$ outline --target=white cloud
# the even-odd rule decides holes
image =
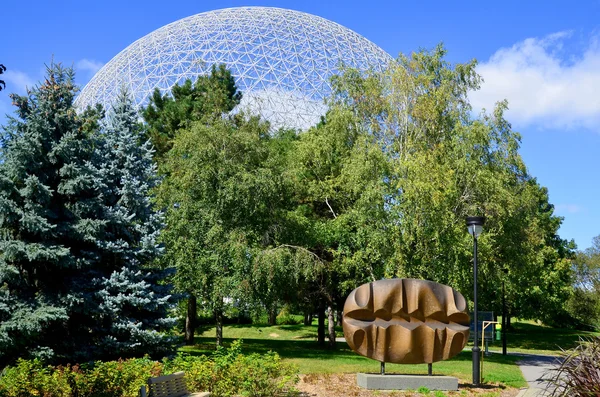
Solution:
[[[586,44],[584,49],[574,56],[566,56],[570,32],[560,32],[541,38],[529,38],[510,47],[500,49],[486,62],[480,64],[476,70],[484,79],[481,90],[470,93],[470,99],[474,110],[479,111],[482,107],[490,111],[498,100],[508,99],[509,105],[508,120],[519,126],[537,125],[546,128],[569,128],[580,127],[596,129],[600,126],[600,44],[598,36],[591,38]]]
[[[100,62],[92,60],[86,59],[80,59],[76,64],[76,70],[88,72],[90,75],[94,75],[104,64]]]
[[[26,73],[16,70],[9,69],[0,76],[0,79],[4,80],[6,84],[6,91],[11,93],[14,92],[20,94],[25,94],[27,89],[28,88],[32,88],[35,84],[35,80]]]
[[[555,206],[555,210],[558,212],[563,213],[567,213],[572,214],[579,213],[584,211],[584,207],[581,206],[576,204],[559,204]]]

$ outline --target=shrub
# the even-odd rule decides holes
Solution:
[[[252,354],[247,356],[239,355],[229,368],[233,377],[233,383],[236,387],[237,391],[240,395],[249,397],[274,396],[284,394],[295,394],[296,390],[294,386],[299,381],[297,367],[288,364],[282,363],[278,354],[274,352],[270,352],[264,355]]]
[[[146,383],[147,379],[152,376],[159,376],[162,372],[162,365],[146,357],[142,358],[103,362],[98,361],[87,365],[82,366],[83,370],[72,367],[73,379],[72,385],[73,395],[79,396],[102,397],[120,396],[125,397],[134,397],[138,396],[140,386]]]
[[[241,353],[242,341],[234,341],[229,349],[220,347],[209,357],[204,356],[198,357],[185,354],[180,354],[173,358],[157,362],[146,357],[142,358],[104,362],[100,361],[80,365],[54,366],[44,366],[39,359],[29,360],[19,359],[15,366],[6,368],[0,378],[0,397],[21,397],[30,396],[53,397],[137,397],[141,386],[146,383],[148,378],[185,370],[187,384],[190,391],[210,391],[213,397],[223,397],[236,395],[252,397],[283,395],[290,395],[296,392],[294,387],[298,380],[298,371],[295,366],[281,362],[280,357],[275,353],[270,352],[264,355],[253,354],[246,356]]]
[[[282,309],[277,316],[276,321],[277,325],[297,325],[303,323],[303,316],[293,315],[290,305],[285,305]]]
[[[286,315],[284,316],[281,315],[277,317],[277,324],[280,325],[297,325],[302,323],[304,321],[298,316],[290,315]]]
[[[246,356],[242,354],[242,341],[236,339],[228,349],[220,347],[216,350],[212,357],[214,367],[213,367],[211,383],[208,388],[212,396],[219,397],[226,397],[236,395],[252,397],[267,397],[279,395],[292,395],[296,393],[295,385],[299,380],[297,367],[290,364],[283,363],[277,353],[269,352],[265,355],[253,354]]]
[[[55,397],[67,397],[71,395],[67,377],[62,369],[56,370],[49,366],[44,366],[39,359],[28,360],[18,359],[15,366],[5,368],[0,379],[0,395],[10,397],[25,397],[32,396]]]
[[[138,397],[140,386],[146,382],[149,377],[159,375],[162,371],[162,364],[146,358],[114,361],[89,363],[81,366],[77,365],[72,365],[54,367],[50,366],[43,366],[39,360],[25,360],[19,359],[14,367],[6,367],[0,380],[0,396],[13,397],[35,396],[52,397],[68,397],[72,396],[85,397],[111,397],[115,396],[128,397]]]
[[[549,372],[550,376],[549,386],[547,389],[552,397],[569,397],[600,396],[600,337],[594,337],[589,339],[583,340],[573,349],[562,352],[557,368]]]
[[[187,386],[189,390],[200,391],[208,391],[213,380],[213,362],[207,357],[205,355],[198,357],[187,354],[179,353],[176,357],[171,360],[163,359],[164,373],[167,374],[180,371],[184,371]]]

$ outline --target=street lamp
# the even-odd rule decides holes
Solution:
[[[478,340],[479,340],[478,329],[478,314],[477,301],[478,297],[477,288],[477,239],[483,230],[483,225],[485,221],[485,217],[466,217],[466,223],[468,228],[469,234],[473,236],[474,244],[474,313],[474,346],[472,350],[472,371],[473,385],[479,385],[480,381],[480,350]]]
[[[508,273],[508,269],[506,267],[502,269],[504,273],[504,277],[502,279],[502,354],[505,355],[507,354],[506,323],[506,315],[507,317],[506,308],[506,301],[505,280]]]

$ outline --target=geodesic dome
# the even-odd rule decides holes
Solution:
[[[343,65],[363,70],[371,69],[380,70],[392,59],[385,51],[358,34],[340,25],[320,17],[297,11],[266,7],[239,7],[202,13],[179,20],[160,28],[136,41],[121,52],[97,72],[76,99],[76,105],[81,108],[98,103],[108,107],[114,100],[123,84],[130,90],[137,106],[145,106],[155,88],[167,93],[176,84],[209,72],[213,64],[224,64],[230,69],[244,97],[237,109],[259,114],[271,122],[273,128],[282,127],[304,129],[317,123],[326,110],[323,100],[331,91],[329,79]]]

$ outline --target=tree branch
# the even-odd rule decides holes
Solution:
[[[330,210],[335,220],[337,217],[334,211],[328,201],[328,199],[329,198],[325,197],[325,202]]]

